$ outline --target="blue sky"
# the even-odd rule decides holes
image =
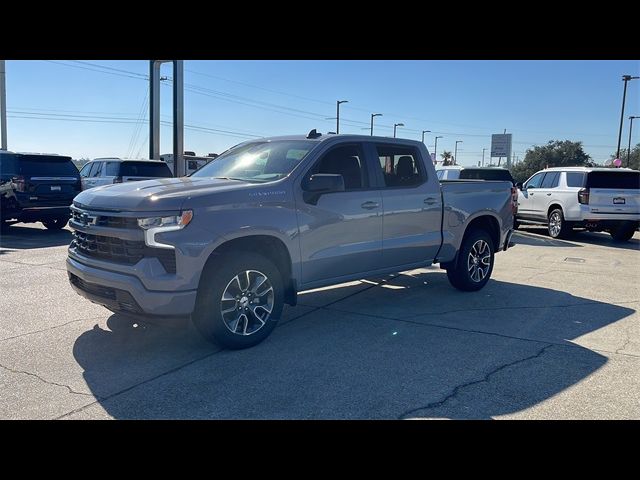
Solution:
[[[370,113],[383,113],[376,120],[375,134],[392,136],[392,124],[403,122],[406,128],[398,127],[398,136],[420,140],[422,130],[431,130],[424,141],[432,152],[435,135],[442,135],[437,151],[454,150],[454,142],[459,139],[458,164],[472,165],[481,160],[483,147],[489,149],[491,133],[512,132],[514,154],[523,158],[527,148],[553,139],[582,141],[586,152],[601,163],[614,152],[617,141],[624,74],[640,75],[640,61],[227,61],[219,61],[185,61],[185,125],[185,148],[198,154],[217,153],[244,140],[261,136],[306,133],[314,127],[323,132],[335,131],[335,111],[335,100],[349,100],[341,106],[341,133],[369,134]],[[6,61],[9,150],[67,154],[75,158],[109,156],[145,158],[148,154],[148,61]],[[171,153],[171,88],[169,83],[162,88],[161,118],[168,122],[161,129],[161,152]],[[630,115],[640,115],[640,80],[633,80],[628,85],[625,119]],[[640,120],[634,130],[632,144],[640,142]],[[623,148],[628,142],[628,119],[623,130]],[[162,75],[172,76],[170,63],[162,66]]]

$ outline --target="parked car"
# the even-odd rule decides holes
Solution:
[[[514,185],[516,184],[509,170],[501,167],[476,167],[454,166],[442,166],[435,169],[439,180],[445,180],[472,179],[509,181]]]
[[[568,236],[574,227],[584,228],[590,231],[608,231],[616,241],[629,241],[640,224],[640,171],[623,168],[604,168],[570,167],[568,168],[550,168],[536,173],[523,184],[519,184],[517,221],[522,223],[547,224],[550,237],[559,238]]]
[[[6,221],[29,222],[41,221],[46,228],[56,230],[64,228],[69,219],[70,212],[69,208],[73,199],[81,190],[80,175],[70,157],[50,154],[18,153],[0,150],[0,223],[4,226]]]
[[[125,160],[117,158],[98,158],[89,162],[83,166],[80,172],[83,190],[109,184],[152,179],[172,177],[171,171],[165,162],[156,160]]]
[[[511,246],[514,206],[509,182],[453,182],[440,185],[424,143],[406,139],[352,135],[321,135],[312,131],[306,136],[275,137],[245,142],[225,152],[189,177],[98,187],[81,193],[74,201],[72,223],[75,238],[68,249],[67,270],[72,287],[81,295],[116,312],[158,316],[191,316],[198,330],[209,339],[230,348],[245,348],[261,342],[274,328],[285,303],[296,305],[297,291],[436,264],[445,269],[452,286],[465,291],[480,290],[489,280],[494,264],[494,254]]]

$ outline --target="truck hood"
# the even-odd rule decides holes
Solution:
[[[179,211],[188,198],[256,186],[253,184],[241,181],[210,178],[201,178],[183,177],[181,178],[166,178],[109,185],[93,188],[82,192],[74,198],[74,203],[82,206],[113,211]]]

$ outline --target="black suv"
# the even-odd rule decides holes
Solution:
[[[31,222],[40,221],[49,229],[62,229],[67,224],[70,214],[70,206],[74,198],[81,190],[81,184],[79,172],[69,156],[17,153],[2,151],[0,155],[0,222],[3,226],[6,221],[14,219],[20,222]]]

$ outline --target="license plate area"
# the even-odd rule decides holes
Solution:
[[[613,204],[625,204],[626,202],[625,198],[621,197],[617,197],[613,199]]]
[[[61,191],[61,186],[50,186],[50,190],[53,191]],[[615,199],[614,202],[615,204]]]

